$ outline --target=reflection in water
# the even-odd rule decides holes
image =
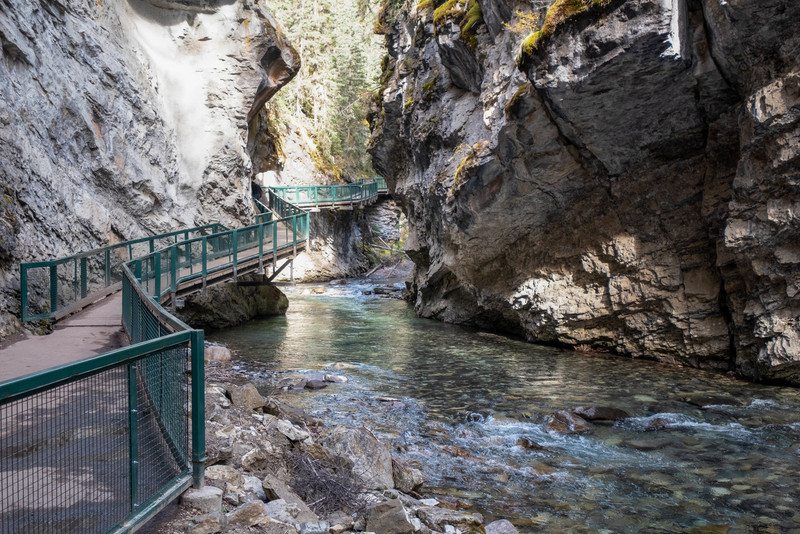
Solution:
[[[426,492],[467,500],[488,517],[508,518],[524,532],[681,532],[710,525],[730,525],[730,532],[772,531],[783,532],[800,528],[798,467],[800,463],[800,396],[797,389],[761,386],[695,370],[673,368],[650,362],[564,351],[417,318],[404,302],[363,295],[366,284],[329,287],[324,295],[301,295],[302,288],[289,289],[290,307],[287,316],[256,321],[236,329],[210,334],[208,338],[228,344],[241,359],[265,362],[278,373],[320,369],[337,360],[360,364],[359,369],[342,371],[351,381],[314,392],[285,392],[286,399],[326,419],[350,425],[365,425],[408,457],[425,465]],[[590,434],[564,435],[547,430],[546,417],[556,411],[589,405],[612,406],[633,413],[633,418],[611,425],[596,425]],[[379,402],[378,396],[394,396],[403,402]]]

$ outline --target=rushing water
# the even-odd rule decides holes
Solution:
[[[616,357],[582,354],[532,344],[418,318],[405,302],[362,294],[370,285],[352,282],[346,286],[328,286],[324,295],[311,295],[301,286],[287,290],[291,304],[286,316],[254,321],[241,327],[211,334],[208,338],[228,344],[239,359],[256,361],[283,376],[324,369],[333,362],[350,362],[359,367],[338,372],[350,380],[318,391],[289,391],[284,394],[289,401],[326,420],[367,427],[424,467],[427,495],[451,497],[470,504],[488,518],[508,518],[523,532],[800,532],[800,390],[756,385],[713,374]],[[547,430],[547,417],[557,411],[587,405],[618,407],[634,416],[616,424],[598,425],[588,434],[566,435]]]

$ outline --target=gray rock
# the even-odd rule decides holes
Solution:
[[[547,418],[548,431],[549,430],[564,434],[574,434],[592,431],[593,425],[579,416],[572,412],[566,411],[560,411]]]
[[[324,441],[324,445],[328,448],[330,452],[352,463],[352,475],[359,485],[367,489],[384,489],[394,487],[391,452],[390,447],[386,444],[379,442],[375,437],[365,430],[342,427],[336,427]]]
[[[413,491],[418,491],[424,483],[424,477],[419,465],[398,457],[392,457],[392,464],[394,483],[394,487],[405,493],[409,493]]]
[[[229,391],[230,396],[234,405],[243,409],[252,411],[265,407],[266,401],[261,395],[252,383],[249,382],[242,385],[236,386],[232,386]]]
[[[327,521],[321,521],[319,522],[307,522],[301,524],[299,530],[299,534],[329,534],[329,530],[330,526]]]
[[[298,427],[286,420],[279,420],[281,419],[275,421],[275,428],[282,434],[292,441],[303,441],[309,438],[310,436],[309,432]]]
[[[311,416],[301,409],[279,400],[273,397],[269,397],[263,411],[279,418],[288,420],[295,425],[302,426],[304,425],[313,426],[317,424],[315,418]]]
[[[205,361],[213,361],[224,362],[231,361],[232,357],[231,351],[227,347],[215,345],[207,345],[204,350],[204,357]]]
[[[621,409],[610,407],[603,407],[591,406],[589,407],[579,407],[572,410],[572,413],[588,421],[615,421],[632,417],[629,413]]]
[[[239,471],[232,467],[227,465],[214,465],[206,468],[205,474],[206,484],[222,490],[225,502],[233,506],[237,506],[245,502],[244,497],[244,477]]]
[[[265,504],[265,514],[274,520],[288,524],[292,524],[296,523],[296,519],[301,513],[300,509],[295,503],[288,503],[282,499],[274,499]]]
[[[509,520],[501,519],[488,524],[485,527],[485,534],[518,534],[518,531]]]
[[[672,445],[673,443],[668,439],[659,439],[647,440],[634,439],[630,440],[624,440],[621,444],[642,451],[652,451],[664,448]]]
[[[243,482],[242,487],[243,495],[242,500],[245,502],[259,501],[263,502],[267,500],[265,492],[264,492],[261,480],[257,477],[250,475],[242,475]]]
[[[301,498],[297,495],[282,481],[273,475],[267,475],[262,481],[263,488],[268,499],[272,501],[280,499],[286,503],[286,509],[297,510],[297,514],[291,513],[298,523],[315,523],[319,522],[319,518],[304,502]]]
[[[194,293],[184,298],[184,306],[176,310],[176,315],[186,323],[196,328],[224,328],[238,325],[256,317],[285,314],[289,304],[286,295],[273,285],[240,285],[248,283],[255,283],[263,279],[265,275],[244,275],[239,278],[239,283],[224,283],[208,287],[204,293]]]
[[[434,530],[443,531],[446,525],[451,525],[463,531],[470,531],[483,526],[483,517],[479,514],[470,514],[442,508],[434,507],[422,507],[417,512],[418,517],[422,520],[425,525]]]
[[[196,509],[204,513],[212,513],[221,511],[222,505],[223,490],[219,488],[211,486],[206,486],[200,489],[188,489],[181,497],[181,503],[186,506]]]
[[[219,511],[215,512],[191,517],[177,524],[178,529],[187,534],[215,534],[221,532],[227,524],[227,518]]]
[[[394,499],[379,503],[368,508],[365,513],[367,530],[378,532],[385,534],[412,534],[415,530],[400,500]]]
[[[203,2],[207,7],[200,18],[186,2],[140,2],[142,10],[128,3],[106,2],[100,10],[88,3],[50,5],[24,0],[8,0],[0,14],[3,65],[0,86],[0,159],[3,163],[3,185],[0,198],[8,198],[9,208],[0,205],[0,215],[6,223],[0,230],[0,310],[0,338],[19,328],[19,272],[17,263],[63,257],[113,243],[202,224],[213,219],[232,227],[252,219],[248,186],[251,164],[247,147],[247,110],[270,95],[258,87],[269,78],[272,94],[289,81],[299,69],[299,59],[263,2]],[[40,309],[47,299],[42,283],[33,279],[34,309]],[[194,19],[185,31],[175,32],[174,20]],[[252,21],[247,36],[241,32],[241,20]],[[210,35],[219,36],[210,47],[206,44]],[[236,79],[236,84],[217,83],[222,79]],[[198,128],[196,124],[213,124],[213,129]],[[195,97],[184,98],[189,86]],[[10,231],[14,239],[2,239]]]
[[[306,389],[316,390],[325,388],[329,385],[326,381],[322,380],[307,380],[303,387]]]
[[[231,400],[226,396],[226,391],[222,386],[210,385],[205,388],[205,400],[206,412],[211,412],[212,408],[216,405],[226,409],[231,406]]]
[[[457,55],[464,38],[451,23],[432,32],[429,11],[397,12],[397,23],[387,31],[390,54],[384,73],[386,81],[370,147],[375,169],[384,176],[408,215],[409,234],[405,249],[416,266],[409,285],[416,311],[422,316],[518,332],[527,339],[590,346],[636,357],[645,356],[680,365],[735,372],[749,377],[800,383],[800,337],[797,272],[800,236],[793,185],[800,158],[798,100],[800,3],[775,2],[775,10],[756,0],[679,2],[652,0],[587,4],[589,10],[560,25],[516,66],[519,37],[502,25],[514,7],[504,0],[479,0],[488,32],[477,32],[476,67]],[[551,2],[533,2],[532,9],[543,11]]]
[[[228,524],[238,526],[249,527],[257,525],[263,522],[267,519],[263,502],[250,502],[242,505],[227,514]]]

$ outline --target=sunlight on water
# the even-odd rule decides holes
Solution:
[[[681,532],[710,525],[730,526],[730,532],[800,532],[800,513],[796,507],[800,494],[800,392],[796,389],[755,385],[714,374],[610,356],[579,354],[417,318],[405,302],[364,294],[372,285],[352,282],[344,286],[327,286],[323,295],[303,295],[304,286],[286,289],[291,304],[286,317],[257,320],[239,328],[208,334],[209,339],[229,344],[238,359],[253,361],[276,372],[278,380],[302,371],[319,371],[336,361],[358,364],[358,369],[338,371],[350,380],[318,391],[288,391],[280,395],[326,420],[349,425],[365,425],[402,454],[424,465],[427,495],[455,498],[488,517],[509,519],[523,532]],[[634,417],[614,424],[596,425],[588,434],[561,435],[548,429],[547,417],[555,412],[580,406],[610,406],[626,410]],[[396,398],[398,402],[380,402],[381,395]]]

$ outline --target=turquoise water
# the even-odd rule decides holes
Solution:
[[[454,499],[491,519],[508,518],[523,532],[800,532],[800,390],[757,385],[714,374],[617,357],[574,353],[417,318],[405,302],[362,294],[372,286],[353,282],[345,286],[327,286],[323,295],[308,294],[308,286],[286,289],[291,304],[287,316],[258,320],[237,328],[209,334],[208,339],[225,343],[237,352],[234,357],[274,371],[277,380],[327,368],[334,362],[354,363],[357,368],[333,371],[350,379],[322,390],[280,392],[285,399],[328,421],[368,427],[399,454],[422,463],[426,477],[425,496]],[[556,411],[589,405],[615,407],[628,411],[633,417],[615,424],[597,425],[587,434],[567,435],[548,430],[547,418]]]

